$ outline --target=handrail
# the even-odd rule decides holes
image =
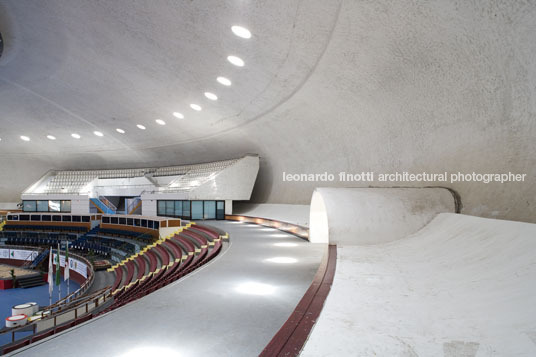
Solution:
[[[31,322],[23,326],[19,326],[11,328],[5,328],[0,331],[0,335],[8,333],[12,333],[12,342],[14,342],[15,332],[22,331],[28,331],[28,327],[32,326],[33,335],[34,334],[50,328],[55,328],[58,324],[58,318],[73,312],[74,310],[74,317],[61,322],[61,324],[71,321],[79,317],[78,314],[78,310],[85,305],[85,311],[80,315],[86,315],[98,307],[102,299],[102,303],[106,302],[106,300],[111,298],[111,287],[108,286],[99,290],[79,301],[75,304],[71,304],[68,309],[60,309],[56,310],[52,309],[47,309],[41,310],[43,318]],[[52,326],[46,327],[49,324],[50,320],[53,320]],[[93,303],[91,310],[89,305]],[[37,330],[41,327],[45,327],[41,330]],[[29,336],[25,336],[22,338],[26,338]]]
[[[136,210],[141,201],[141,197],[135,197],[133,201],[128,205],[127,210],[127,214],[132,214],[132,212]]]
[[[82,260],[90,269],[90,274],[89,276],[80,287],[79,289],[63,298],[59,300],[55,303],[47,307],[57,306],[64,303],[69,301],[69,299],[78,297],[85,293],[92,285],[94,281],[94,268],[92,263],[87,259],[79,255],[70,252],[70,257],[76,258]],[[53,250],[52,253],[53,255]]]
[[[292,313],[287,320],[260,354],[259,357],[280,356],[298,356],[311,332],[313,327],[319,316],[332,285],[336,269],[337,249],[335,245],[329,245],[326,250],[323,258],[310,286]]]
[[[113,210],[113,211],[117,211],[117,207],[110,201],[104,196],[98,196],[99,200],[109,208]]]
[[[32,265],[33,261],[39,257],[44,251],[44,248],[38,247],[37,249],[38,253],[35,259],[28,260],[29,257],[30,259],[33,254],[33,252],[28,255],[25,260],[25,261],[21,267],[22,268],[26,268]]]
[[[309,238],[309,228],[305,227],[295,224],[287,222],[280,221],[273,219],[264,218],[256,217],[241,215],[225,215],[225,219],[228,220],[243,222],[248,223],[252,223],[277,229],[294,235],[300,238],[308,240]]]

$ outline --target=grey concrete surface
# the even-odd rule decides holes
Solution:
[[[92,286],[88,289],[87,293],[88,295],[101,289],[108,286],[113,286],[114,281],[115,277],[114,273],[108,272],[105,270],[101,271],[99,271],[95,272],[95,277]]]
[[[309,286],[322,258],[325,246],[311,244],[298,238],[270,228],[233,222],[211,222],[210,224],[229,232],[232,244],[216,260],[185,278],[146,297],[97,319],[14,354],[18,356],[52,356],[56,355],[93,356],[256,356],[265,346],[286,320]],[[286,264],[274,263],[265,259],[283,257],[296,259],[296,263]],[[277,246],[276,243],[293,243],[292,246]]]
[[[242,1],[107,1],[59,0],[37,1],[5,0],[0,2],[0,29],[6,46],[0,61],[0,105],[2,109],[0,155],[0,202],[18,202],[21,190],[51,168],[102,168],[181,164],[237,157],[252,151],[263,158],[254,196],[256,202],[308,204],[315,186],[422,186],[422,183],[358,182],[284,182],[282,173],[361,172],[371,170],[378,173],[399,171],[441,173],[445,171],[471,173],[515,172],[528,174],[529,183],[429,183],[449,186],[461,193],[466,214],[535,222],[534,183],[536,172],[536,20],[536,2],[503,0],[455,1],[330,0]],[[248,26],[254,35],[249,41],[237,38],[229,29],[234,23]],[[230,53],[242,57],[247,65],[236,68],[225,60]],[[218,75],[229,76],[234,85],[225,88],[215,81]],[[209,90],[220,96],[217,102],[208,101],[202,93]],[[189,109],[190,102],[204,106],[201,113]],[[183,112],[185,120],[173,118],[173,111]],[[164,127],[155,124],[157,117],[168,122]],[[83,135],[79,141],[70,137],[72,131]],[[94,129],[104,132],[104,138],[93,136]],[[31,142],[20,141],[19,135],[29,135]],[[58,141],[47,140],[46,134],[56,135]],[[114,131],[118,127],[127,131],[123,136]],[[147,130],[137,130],[137,123],[147,126]]]
[[[311,204],[310,233],[309,238],[311,242],[335,244],[339,247],[346,245],[371,245],[398,240],[416,232],[426,225],[439,213],[456,213],[455,199],[449,191],[443,188],[317,188],[314,193]]]
[[[348,245],[337,248],[337,268],[333,285],[324,307],[301,356],[391,356],[426,357],[430,356],[459,357],[531,357],[536,355],[536,310],[533,305],[536,298],[536,224],[497,220],[447,213],[441,213],[417,233],[393,242],[368,246]]]

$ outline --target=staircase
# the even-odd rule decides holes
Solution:
[[[33,275],[28,277],[18,278],[17,279],[17,283],[19,287],[24,288],[29,288],[43,285],[46,283],[45,282],[43,278],[40,274],[38,275]]]
[[[101,195],[101,198],[90,198],[90,202],[95,206],[100,213],[107,214],[116,214],[116,209],[114,206],[112,209],[112,203],[107,200],[103,197]],[[109,205],[108,206],[105,202],[109,203]]]
[[[91,230],[80,236],[74,241],[70,243],[70,246],[77,246],[82,244],[80,243],[85,243],[87,240],[88,236],[92,236],[97,235],[98,232],[100,228],[101,227],[97,226],[91,229]]]
[[[50,250],[46,249],[40,253],[28,266],[28,268],[33,269],[35,269],[47,256],[48,258],[49,251]]]
[[[135,213],[141,206],[142,202],[141,197],[135,197],[130,203],[127,210],[127,214],[131,215]]]

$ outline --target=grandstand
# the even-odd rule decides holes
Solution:
[[[31,259],[21,266],[37,269],[51,253],[45,248],[60,246],[62,250],[68,245],[70,252],[70,262],[76,262],[73,275],[81,285],[80,289],[52,305],[42,308],[30,317],[30,323],[23,326],[0,330],[0,335],[11,334],[12,342],[0,350],[5,354],[89,320],[95,316],[108,312],[138,299],[177,280],[210,261],[220,252],[229,235],[209,226],[160,217],[101,215],[88,216],[89,223],[79,217],[73,224],[73,215],[63,214],[51,215],[51,219],[43,222],[41,216],[32,221],[27,215],[9,213],[0,233],[0,249],[8,252],[0,256],[11,257],[10,250],[24,256],[21,249],[25,247]],[[93,265],[93,260],[101,263],[104,258],[116,263],[106,271],[97,272]],[[35,273],[31,277],[19,279],[19,285],[35,283]],[[8,258],[1,261],[13,265],[19,265],[19,261]],[[32,335],[16,338],[21,332],[33,331]],[[65,264],[62,256],[62,273]],[[38,274],[41,285],[43,279]]]
[[[240,158],[207,163],[164,167],[125,169],[64,171],[50,171],[24,191],[22,197],[23,212],[62,212],[82,214],[98,213],[103,214],[134,214],[174,216],[189,219],[223,219],[224,214],[232,213],[232,202],[236,200],[246,200],[250,198],[259,167],[259,157],[252,154]],[[159,203],[169,201],[188,202],[188,209],[177,211],[173,208],[170,212],[160,212],[157,207]],[[197,207],[190,207],[192,201],[201,202],[201,214]],[[241,182],[239,190],[230,184],[234,182]]]

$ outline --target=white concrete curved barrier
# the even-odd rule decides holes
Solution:
[[[487,219],[453,214],[439,214],[431,223],[414,235],[389,243],[371,246],[338,246],[337,269],[333,285],[320,317],[301,355],[303,356],[536,356],[536,351],[536,254],[536,224]]]
[[[449,190],[442,188],[316,188],[312,196],[310,212],[310,241],[314,243],[327,243],[341,245],[366,245],[384,243],[399,239],[416,232],[433,219],[438,213],[449,212],[455,212],[456,206],[455,199]]]

